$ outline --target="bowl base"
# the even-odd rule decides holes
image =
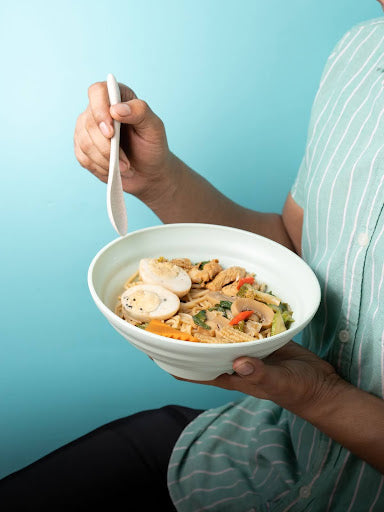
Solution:
[[[222,370],[214,369],[189,369],[177,367],[168,364],[153,358],[153,361],[162,369],[173,376],[189,380],[205,381],[209,381],[214,379],[223,373]],[[229,370],[225,373],[232,374],[233,370]]]

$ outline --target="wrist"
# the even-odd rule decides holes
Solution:
[[[162,166],[153,176],[149,177],[147,183],[140,193],[136,194],[137,197],[156,213],[163,208],[161,206],[172,204],[171,202],[179,185],[180,177],[180,172],[181,162],[174,154],[169,151]]]
[[[299,414],[323,433],[384,474],[384,444],[382,440],[382,435],[384,420],[384,403],[382,399],[372,394],[362,390],[340,378],[334,380],[330,393],[312,407]]]
[[[336,373],[332,373],[327,376],[317,394],[310,399],[303,407],[298,407],[298,410],[294,412],[321,430],[323,430],[322,425],[330,421],[333,416],[338,415],[344,403],[349,401],[350,394],[357,390],[354,386],[343,379]]]

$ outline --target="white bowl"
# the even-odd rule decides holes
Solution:
[[[113,241],[100,250],[94,258],[88,270],[88,284],[93,299],[101,312],[115,329],[134,346],[148,355],[164,370],[175,376],[193,380],[210,380],[225,372],[232,373],[232,363],[238,356],[248,356],[264,358],[287,343],[309,323],[318,309],[320,301],[320,286],[314,273],[302,259],[286,248],[266,238],[238,229],[206,224],[185,223],[161,225],[135,231]],[[186,257],[195,262],[218,258],[223,267],[238,265],[255,274],[257,280],[266,283],[271,291],[291,306],[295,321],[287,331],[266,339],[241,343],[219,344],[209,344],[175,340],[151,333],[133,326],[114,313],[118,295],[122,292],[124,283],[137,269],[141,258],[161,256],[168,258]]]

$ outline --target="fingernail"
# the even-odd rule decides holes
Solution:
[[[124,117],[124,116],[128,116],[131,112],[131,110],[130,106],[126,103],[120,103],[115,105],[114,104],[114,109],[117,114]]]
[[[248,376],[250,375],[254,372],[254,368],[252,364],[247,362],[240,365],[240,366],[235,369],[236,373],[242,376]]]
[[[110,137],[112,134],[112,130],[111,126],[107,125],[104,121],[99,124],[99,126],[100,130],[105,137]]]

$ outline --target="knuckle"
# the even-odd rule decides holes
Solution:
[[[104,120],[105,120],[106,116],[105,112],[99,108],[94,108],[93,113],[93,119],[89,121],[93,121],[97,123],[97,124]]]
[[[141,114],[146,115],[150,110],[150,108],[147,102],[143,100],[139,99],[141,100],[138,100],[138,108]]]
[[[103,168],[102,166],[98,165],[96,171],[97,169],[98,174],[102,177],[104,177],[108,176],[108,169]]]
[[[89,115],[87,115],[84,119],[84,125],[85,129],[89,132],[92,130],[93,124],[93,120],[91,116]]]
[[[81,127],[83,123],[83,113],[81,113],[77,118],[75,125],[75,133],[81,131]]]
[[[92,144],[89,138],[87,137],[81,137],[79,141],[79,146],[82,152],[86,154],[89,152],[92,146]]]
[[[129,101],[133,99],[137,99],[137,95],[135,93],[131,88],[126,85],[119,83],[119,85],[121,93],[121,97],[122,101]]]
[[[110,153],[110,144],[106,143],[108,144],[103,144],[99,146],[98,147],[98,148],[100,152],[105,158],[109,159]]]
[[[88,87],[88,96],[90,97],[101,90],[104,86],[104,82],[95,82]]]
[[[154,121],[156,124],[158,128],[158,129],[163,131],[165,130],[165,126],[163,121],[162,120],[162,119],[157,116],[155,116],[155,121]]]
[[[73,141],[76,149],[76,144],[78,144],[79,136],[79,132],[77,126],[78,125],[76,125],[73,136]]]
[[[79,139],[82,135],[87,129],[87,122],[89,118],[89,112],[85,111],[79,115],[75,126],[75,134],[76,134]]]
[[[83,168],[85,168],[89,170],[91,166],[91,160],[85,155],[81,153],[77,152],[75,152],[77,160]]]
[[[81,113],[78,117],[78,123],[83,123],[84,121],[88,116],[88,109],[87,109],[82,112]]]
[[[164,124],[163,122],[158,116],[154,115],[151,119],[151,124],[153,128],[156,132],[160,138],[164,136],[165,130]]]
[[[77,130],[79,128],[81,121],[81,115],[83,114],[78,115],[78,116],[76,120],[75,126],[75,130]]]

